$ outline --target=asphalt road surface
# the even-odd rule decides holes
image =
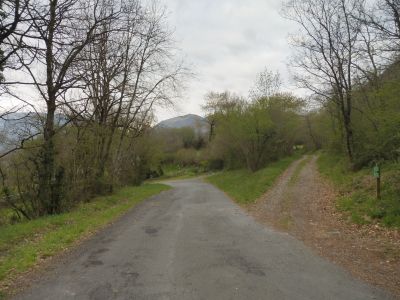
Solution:
[[[274,300],[287,299],[303,300],[321,299],[391,299],[387,294],[353,278],[344,270],[315,255],[299,241],[290,236],[259,225],[236,205],[222,192],[212,186],[197,179],[169,182],[175,188],[155,196],[138,206],[112,225],[78,247],[16,299],[150,299],[202,299],[206,300],[243,299],[247,300],[270,299]]]

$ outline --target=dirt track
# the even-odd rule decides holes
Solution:
[[[308,156],[294,162],[284,173],[270,190],[254,204],[246,208],[251,215],[260,222],[271,225],[280,230],[288,232],[304,242],[320,255],[344,267],[354,275],[375,285],[386,288],[395,294],[400,300],[400,236],[399,231],[383,229],[376,225],[358,226],[347,221],[345,216],[337,211],[335,207],[335,192],[331,185],[318,174],[316,163],[317,156]]]

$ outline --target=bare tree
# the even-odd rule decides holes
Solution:
[[[27,7],[29,3],[29,0],[2,0],[0,3],[0,96],[7,95],[9,92],[5,83],[4,71],[8,69],[13,69],[18,68],[18,65],[14,59],[15,57],[15,53],[23,47],[23,39],[29,30],[27,11]],[[6,120],[14,117],[14,115],[22,109],[26,105],[2,105],[0,108],[0,119]],[[6,154],[4,152],[0,157]]]
[[[100,180],[104,173],[105,166],[109,161],[112,143],[116,141],[116,153],[114,157],[115,172],[118,172],[124,151],[121,149],[128,135],[130,139],[128,145],[148,127],[152,119],[153,108],[157,105],[172,104],[174,96],[179,89],[180,80],[186,71],[182,64],[173,64],[173,45],[170,33],[166,27],[164,10],[153,4],[147,7],[142,7],[138,1],[127,1],[122,3],[123,8],[118,19],[114,19],[106,24],[107,29],[105,33],[101,35],[97,43],[93,43],[87,50],[83,52],[82,76],[87,87],[85,92],[89,101],[87,118],[95,123],[100,130],[99,134],[97,154],[95,165],[99,168],[97,176]]]
[[[182,79],[186,76],[190,75],[187,69],[182,62],[176,62],[174,54],[175,49],[172,37],[172,33],[165,24],[166,14],[165,9],[154,2],[147,9],[143,16],[139,32],[139,37],[133,44],[139,46],[131,53],[134,63],[130,71],[133,75],[132,80],[127,89],[127,105],[125,107],[121,121],[122,128],[118,145],[117,154],[117,159],[121,159],[120,155],[122,143],[128,133],[133,133],[133,137],[137,136],[148,124],[147,119],[152,118],[152,113],[155,106],[173,105],[175,97],[179,95]]]
[[[400,0],[378,0],[371,5],[369,8],[364,5],[362,13],[362,19],[367,26],[379,33],[380,42],[386,46],[386,50],[398,52],[400,49]]]
[[[293,0],[286,3],[284,16],[300,24],[301,32],[292,38],[294,47],[297,51],[292,64],[298,71],[296,78],[302,87],[309,89],[321,100],[334,103],[339,115],[343,129],[346,149],[349,159],[352,163],[354,157],[353,148],[353,130],[352,121],[354,78],[358,71],[357,64],[359,53],[357,45],[359,42],[362,23],[358,18],[354,18],[350,15],[358,9],[359,1],[347,0]]]
[[[278,71],[274,73],[266,68],[265,70],[257,75],[257,78],[253,88],[250,90],[249,94],[251,99],[256,100],[260,98],[266,97],[270,97],[278,93],[279,93],[282,83],[281,77]]]
[[[25,39],[25,46],[22,52],[16,53],[25,74],[29,75],[30,79],[13,83],[16,88],[27,86],[37,91],[39,111],[44,108],[44,112],[39,114],[42,124],[43,143],[37,164],[38,184],[38,192],[37,196],[43,203],[44,213],[55,213],[59,210],[60,195],[57,188],[62,180],[62,169],[56,170],[55,160],[54,137],[56,133],[56,109],[66,104],[67,99],[72,100],[72,92],[80,88],[81,79],[71,72],[76,64],[80,53],[97,38],[97,28],[101,27],[104,21],[114,16],[114,12],[105,16],[102,11],[98,9],[101,0],[82,1],[78,0],[53,0],[43,1],[39,0],[30,3],[27,10],[32,23],[30,33]],[[34,103],[34,99],[25,101],[31,104]]]
[[[106,181],[106,186],[111,186],[121,178],[120,174],[131,172],[131,178],[135,178],[135,167],[143,164],[140,154],[136,155],[133,149],[138,144],[135,140],[150,128],[154,118],[154,108],[158,105],[170,105],[179,93],[182,76],[188,71],[176,59],[176,49],[166,23],[165,10],[154,3],[143,5],[140,0],[31,0],[24,11],[23,28],[30,28],[22,38],[23,44],[14,54],[19,65],[4,83],[10,87],[8,91],[14,100],[29,108],[30,114],[38,123],[32,135],[27,138],[19,137],[19,145],[0,154],[0,158],[11,155],[3,160],[3,184],[10,184],[12,192],[17,195],[14,209],[24,206],[24,211],[34,217],[44,214],[59,213],[62,208],[62,200],[72,200],[76,198],[76,192],[91,188],[97,179]],[[73,192],[65,191],[75,183],[81,184]],[[70,159],[74,166],[66,165],[61,159]],[[4,112],[0,117],[10,118],[10,112]],[[25,149],[13,155],[9,154],[20,149]],[[16,40],[9,40],[17,45]]]
[[[12,55],[22,47],[22,37],[26,34],[29,29],[29,25],[21,26],[21,25],[27,18],[27,7],[29,3],[29,0],[2,0],[0,3],[0,72],[3,72],[5,66],[7,61],[12,57]],[[2,73],[0,76],[0,81],[4,80]]]

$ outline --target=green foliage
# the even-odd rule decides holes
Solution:
[[[210,146],[211,158],[222,160],[226,168],[235,168],[246,167],[251,171],[256,171],[269,163],[292,153],[295,145],[300,142],[298,128],[303,119],[300,115],[302,103],[299,99],[287,94],[280,94],[272,96],[258,99],[250,103],[248,103],[239,98],[226,99],[222,98],[213,99],[212,105],[213,109],[208,118],[213,120],[215,124],[214,135]]]
[[[0,226],[0,282],[27,270],[36,264],[40,259],[55,255],[70,246],[76,241],[88,235],[116,218],[143,200],[162,191],[169,189],[168,186],[160,184],[145,184],[138,187],[128,187],[120,189],[114,194],[107,196],[95,198],[90,203],[83,203],[70,212],[57,215],[43,217],[30,221],[26,221],[18,224],[5,226]]]
[[[173,178],[183,178],[196,176],[207,170],[208,160],[208,155],[207,144],[204,136],[190,127],[185,127],[181,128],[155,128],[151,134],[153,147],[158,147],[161,151],[157,164],[152,166],[151,176],[147,178],[156,178],[160,179]]]
[[[293,161],[299,157],[298,155],[294,155],[269,164],[268,166],[255,172],[252,172],[247,169],[233,170],[225,171],[209,176],[206,180],[224,191],[237,202],[241,204],[247,204],[252,203],[255,201],[270,188],[277,178]]]
[[[138,136],[128,136],[121,141],[121,132],[117,130],[111,138],[109,129],[95,125],[83,127],[68,126],[59,130],[53,141],[55,150],[54,171],[50,185],[52,192],[56,197],[51,202],[42,195],[38,187],[43,155],[41,155],[43,139],[39,137],[25,144],[26,148],[0,161],[2,169],[5,175],[4,181],[0,180],[2,192],[6,191],[10,194],[7,208],[12,208],[17,212],[13,215],[22,219],[26,216],[32,219],[48,214],[53,214],[67,211],[79,204],[97,195],[105,195],[111,193],[115,187],[120,187],[126,185],[137,185],[149,177],[152,170],[156,170],[162,158],[162,150],[151,135],[145,132]],[[110,147],[106,156],[101,149],[104,145],[104,137],[110,138]]]
[[[341,194],[337,201],[337,205],[338,209],[348,214],[351,220],[358,224],[364,224],[376,222],[389,227],[400,227],[400,167],[398,163],[387,163],[382,166],[382,178],[381,199],[376,199],[376,182],[372,175],[371,168],[364,168],[358,171],[354,172],[347,168],[346,160],[341,155],[326,153],[321,154],[318,160],[318,165],[320,172],[330,179],[338,188]]]
[[[156,128],[152,133],[152,135],[157,142],[162,148],[165,153],[174,153],[180,149],[190,149],[192,148],[198,150],[202,148],[206,145],[205,138],[202,134],[196,133],[194,129],[190,127],[183,127],[181,128]]]
[[[377,162],[390,161],[394,162],[400,160],[400,102],[398,96],[400,93],[400,62],[396,62],[389,66],[383,73],[373,80],[356,85],[352,94],[352,108],[351,127],[353,134],[354,141],[353,150],[353,160],[350,165],[354,170],[369,166]],[[309,119],[314,139],[326,149],[345,155],[345,144],[342,120],[338,111],[340,108],[335,106],[331,103],[327,103],[324,107],[319,110],[308,114]]]
[[[160,167],[162,168],[163,172],[162,176],[156,178],[156,180],[173,179],[184,179],[198,176],[202,174],[206,171],[205,168],[200,165],[180,166],[182,165],[172,164],[165,164]]]
[[[379,77],[374,85],[368,84],[360,87],[355,93],[355,99],[354,104],[357,108],[354,113],[353,124],[355,135],[355,143],[354,148],[356,155],[356,162],[357,167],[362,167],[368,165],[371,161],[388,160],[398,160],[400,157],[400,103],[398,97],[400,90],[400,63],[396,63],[392,65]]]
[[[339,186],[347,184],[350,181],[352,181],[351,175],[348,169],[347,164],[347,160],[340,154],[329,152],[321,152],[318,161],[318,167],[320,172],[331,180],[332,180],[335,185]]]
[[[10,208],[6,207],[4,204],[0,206],[0,226],[6,225],[10,224],[15,223],[16,220],[20,220],[19,219],[14,210]]]
[[[176,152],[174,161],[181,166],[190,166],[197,165],[200,163],[201,157],[201,153],[198,151],[192,148],[189,149],[183,148],[181,149],[180,149]]]

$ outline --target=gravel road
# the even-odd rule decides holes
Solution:
[[[285,233],[281,233],[259,224],[238,207],[223,193],[209,184],[197,179],[168,182],[175,188],[151,198],[135,208],[112,225],[82,244],[15,299],[158,299],[202,299],[206,300],[243,299],[247,300],[270,299],[276,300],[285,299],[307,300],[316,299],[390,299],[387,294],[351,277],[346,271],[314,254],[299,241]]]
[[[310,155],[293,162],[276,181],[269,191],[254,203],[246,207],[247,211],[259,222],[290,234],[304,243],[316,253],[343,267],[356,277],[372,284],[390,291],[400,300],[400,231],[378,226],[372,223],[360,226],[350,221],[348,215],[338,210],[336,206],[337,193],[332,185],[319,174],[317,164],[318,155]]]

